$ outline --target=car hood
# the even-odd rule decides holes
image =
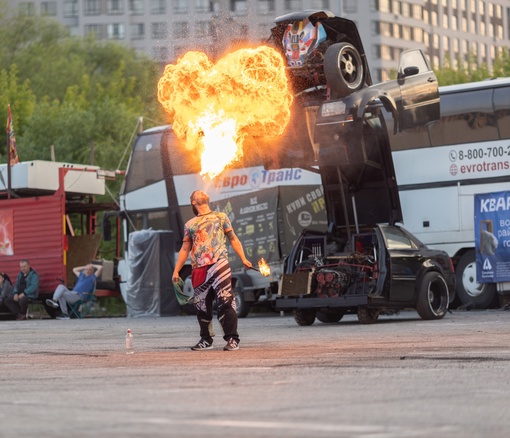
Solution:
[[[365,141],[362,147],[349,148],[347,143],[336,149],[335,155],[344,155],[338,160],[325,162],[323,157],[320,161],[320,169],[328,214],[328,222],[332,228],[354,228],[358,230],[363,227],[372,226],[378,223],[385,223],[394,224],[402,221],[402,215],[398,190],[393,163],[387,139],[370,133],[365,135]]]

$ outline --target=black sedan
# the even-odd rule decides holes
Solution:
[[[347,313],[357,313],[360,323],[374,323],[381,313],[410,308],[416,309],[421,318],[429,320],[443,318],[454,296],[455,276],[452,263],[447,253],[428,248],[401,226],[380,224],[357,233],[343,236],[305,232],[301,235],[287,261],[287,265],[275,306],[277,310],[293,310],[296,322],[300,325],[312,325],[316,318],[323,322],[337,322]]]

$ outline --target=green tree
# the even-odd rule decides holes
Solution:
[[[450,85],[463,83],[480,81],[494,77],[505,77],[510,76],[510,60],[508,50],[505,49],[496,57],[492,64],[492,71],[490,71],[486,63],[478,64],[474,53],[471,53],[466,61],[462,60],[459,56],[454,63],[450,57],[446,57],[444,65],[440,68],[434,68],[440,86]]]
[[[52,20],[41,17],[19,15],[8,19],[6,15],[0,17],[0,102],[6,108],[3,102],[11,103],[15,125],[20,160],[49,159],[51,144],[55,149],[57,160],[89,164],[92,144],[94,149],[95,163],[104,168],[116,167],[133,131],[139,116],[156,124],[164,123],[164,114],[157,100],[157,82],[161,73],[160,66],[148,58],[121,44],[96,40],[94,37],[78,38],[70,36],[67,29]],[[5,147],[6,142],[4,138],[1,144]]]
[[[35,107],[36,102],[36,98],[30,87],[29,80],[21,82],[18,76],[17,66],[13,64],[7,69],[0,69],[0,114],[2,117],[4,127],[7,119],[7,110],[9,103],[11,106],[11,110],[15,132],[16,136],[23,135],[23,130],[31,116]],[[6,135],[0,136],[0,147],[1,155],[6,157],[7,151],[7,144]]]
[[[165,123],[165,115],[157,99],[157,83],[162,73],[161,66],[147,57],[119,43],[100,41],[91,36],[84,38],[72,37],[66,29],[53,20],[41,17],[20,15],[10,16],[0,6],[0,116],[4,115],[4,127],[7,116],[7,104],[11,104],[20,161],[39,159],[50,160],[50,149],[54,147],[56,160],[81,164],[90,164],[92,147],[94,152],[94,164],[106,169],[116,169],[128,145],[140,116],[149,122],[146,126]],[[121,180],[108,181],[109,191],[116,196],[119,192]],[[102,252],[113,256],[113,245],[102,242]],[[0,153],[5,157],[6,139],[4,134],[0,139]],[[129,153],[119,167],[125,168]],[[101,201],[113,201],[107,194]]]

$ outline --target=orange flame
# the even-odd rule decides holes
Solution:
[[[271,273],[270,268],[266,261],[265,262],[264,258],[261,258],[258,263],[259,270],[262,275],[266,277],[268,277],[270,274]]]
[[[282,57],[276,50],[267,46],[263,46],[251,49],[240,49],[226,55],[214,65],[203,52],[189,51],[175,64],[167,65],[158,83],[158,99],[169,115],[173,129],[177,136],[184,140],[188,150],[195,151],[201,155],[202,175],[206,174],[212,178],[222,172],[226,166],[243,157],[243,142],[246,136],[263,137],[276,137],[282,134],[290,119],[290,108],[293,100]]]

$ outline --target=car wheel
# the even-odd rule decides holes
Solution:
[[[424,274],[419,287],[416,309],[422,319],[427,320],[440,319],[444,317],[448,309],[449,297],[448,286],[443,276],[437,272],[429,272]]]
[[[315,309],[294,309],[293,314],[295,320],[298,325],[303,326],[309,326],[313,324],[315,320],[316,314],[316,313]]]
[[[233,288],[234,300],[235,298],[236,311],[238,318],[245,318],[249,314],[251,306],[251,302],[245,300],[244,294],[241,286],[236,286]]]
[[[323,323],[334,323],[339,321],[343,318],[344,314],[343,312],[339,311],[326,310],[322,310],[317,312],[316,316],[319,321]]]
[[[476,279],[476,258],[474,250],[470,250],[461,257],[455,269],[456,273],[457,286],[456,291],[460,301],[465,306],[471,306],[480,309],[485,309],[491,306],[495,301],[497,293],[495,284],[482,283],[478,283]]]
[[[324,57],[324,72],[328,86],[342,97],[350,94],[363,86],[365,74],[364,68],[361,57],[358,51],[352,44],[346,42],[342,42],[331,45],[326,51]]]
[[[380,312],[380,310],[376,309],[372,309],[365,306],[360,306],[362,307],[358,307],[357,312],[358,319],[360,323],[365,324],[374,324],[377,320],[379,316]]]

